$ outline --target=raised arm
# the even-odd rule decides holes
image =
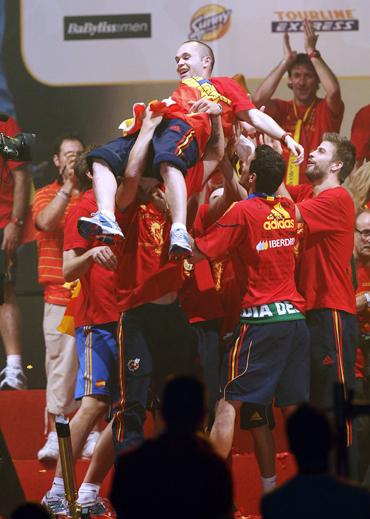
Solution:
[[[140,131],[135,143],[130,152],[128,160],[127,166],[124,172],[124,178],[117,190],[116,197],[116,204],[119,210],[124,211],[134,200],[136,196],[138,186],[143,172],[145,168],[150,144],[155,130],[162,120],[162,116],[155,116],[147,107]]]
[[[277,110],[274,103],[271,99],[281,80],[284,75],[288,70],[295,58],[297,53],[291,49],[289,37],[288,33],[285,33],[283,37],[283,58],[278,64],[262,82],[257,88],[252,97],[253,102],[259,109],[262,105],[266,105],[266,110],[273,118]]]
[[[337,78],[333,72],[323,59],[320,54],[316,49],[316,44],[319,36],[315,33],[311,22],[307,18],[304,22],[304,46],[306,52],[310,58],[313,65],[323,87],[326,93],[326,98],[330,111],[335,115],[339,114],[342,109],[343,102],[341,97],[340,86]]]
[[[67,159],[67,163],[63,172],[64,182],[60,190],[56,195],[37,215],[35,221],[35,225],[38,230],[49,232],[55,229],[63,217],[73,191],[78,185],[78,180],[75,174],[74,169],[76,158],[76,152],[70,152]]]
[[[298,143],[287,133],[268,115],[257,109],[249,109],[251,110],[238,112],[237,116],[240,120],[244,120],[250,123],[258,130],[263,133],[265,133],[274,139],[281,141],[283,140],[288,149],[297,157],[297,163],[301,163],[304,158],[304,148]]]

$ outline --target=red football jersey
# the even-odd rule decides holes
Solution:
[[[4,227],[9,223],[13,207],[14,181],[11,170],[24,166],[24,162],[7,161],[3,159],[2,155],[0,155],[0,228]],[[21,132],[17,123],[13,118],[9,117],[8,121],[4,122],[0,122],[0,132],[12,137]]]
[[[115,288],[117,276],[116,271],[108,270],[93,261],[91,265],[84,275],[80,277],[81,289],[74,308],[74,313],[75,327],[108,323],[117,321],[119,316],[118,308],[116,300]],[[94,247],[105,245],[97,240],[88,240],[79,235],[77,228],[77,223],[80,217],[85,216],[90,216],[92,212],[96,212],[97,208],[93,191],[89,190],[83,196],[79,203],[67,216],[65,225],[64,242],[64,250],[79,249],[86,251]],[[119,258],[121,245],[115,245],[112,249]],[[122,222],[119,222],[123,228]]]
[[[303,250],[298,263],[297,282],[298,289],[306,299],[306,309],[330,308],[344,311],[355,314],[356,309],[350,262],[353,253],[355,216],[354,204],[347,190],[340,186],[323,191],[317,196],[305,200],[298,204],[305,226]]]
[[[303,147],[305,151],[304,161],[300,164],[299,181],[300,184],[309,182],[305,174],[309,153],[319,145],[325,132],[339,132],[343,117],[344,109],[344,104],[342,103],[340,111],[338,115],[333,115],[330,111],[329,107],[325,99],[318,99],[312,108],[306,120],[302,125],[299,142]],[[287,101],[279,99],[273,99],[277,110],[273,117],[282,128],[294,135],[297,119],[294,110],[293,101]],[[298,117],[302,119],[307,109],[306,106],[297,105],[297,109]],[[289,159],[290,151],[285,147],[283,147],[283,156],[287,164]]]
[[[255,197],[233,204],[230,208],[209,230],[204,236],[196,239],[196,245],[205,256],[212,259],[222,256],[226,251],[230,253],[242,296],[242,307],[258,306],[280,301],[289,301],[300,311],[304,309],[304,301],[295,287],[294,276],[295,263],[294,252],[297,225],[294,205],[291,200],[283,197]]]
[[[356,290],[356,294],[359,294],[367,292],[368,294],[370,291],[370,266],[365,265],[358,260],[356,263],[356,269],[357,281],[358,285]],[[366,307],[362,312],[358,314],[359,324],[360,322],[360,328],[363,333],[370,335],[370,308]]]
[[[366,162],[370,160],[370,104],[369,104],[358,111],[356,114],[352,124],[351,135],[351,142],[355,145],[356,149],[356,159],[362,162],[365,158]]]

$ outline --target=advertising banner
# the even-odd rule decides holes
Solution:
[[[287,31],[290,35],[293,49],[303,52],[303,19],[310,19],[319,35],[318,47],[339,77],[370,76],[370,28],[369,3],[362,0],[296,0],[252,2],[247,0],[223,0],[219,2],[207,3],[201,0],[138,0],[133,1],[111,0],[21,0],[21,30],[23,59],[30,74],[40,82],[55,86],[170,81],[176,79],[174,56],[181,42],[190,39],[204,40],[214,49],[216,56],[215,75],[231,75],[239,71],[251,78],[262,78],[278,62],[282,54],[282,34]]]

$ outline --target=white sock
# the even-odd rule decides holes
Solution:
[[[116,218],[114,213],[108,210],[101,210],[100,212],[104,215],[110,219],[114,221],[116,221]]]
[[[51,488],[50,491],[49,491],[51,495],[56,496],[64,496],[65,492],[64,483],[64,481],[62,477],[54,477],[53,483]]]
[[[7,355],[6,359],[7,361],[7,366],[14,368],[18,368],[22,370],[22,359],[21,355],[17,354],[10,354],[12,355]]]
[[[271,477],[265,478],[261,476],[262,483],[263,487],[263,493],[265,493],[269,492],[275,488],[276,486],[277,481],[276,480],[276,475],[275,475]]]
[[[180,229],[184,229],[182,230],[187,231],[186,226],[183,224],[178,222],[174,222],[173,224],[172,222],[171,230]]]
[[[79,504],[83,505],[91,503],[91,502],[95,502],[98,496],[100,488],[100,485],[91,483],[82,483],[79,489],[78,496],[78,500]]]

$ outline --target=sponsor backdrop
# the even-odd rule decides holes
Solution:
[[[210,43],[217,55],[215,74],[228,75],[245,70],[250,78],[263,77],[279,58],[281,34],[287,31],[291,34],[293,46],[302,51],[302,27],[304,18],[311,19],[316,30],[320,32],[320,45],[325,48],[325,56],[339,76],[361,76],[369,74],[370,26],[369,3],[363,0],[297,0],[250,2],[243,0],[225,0],[208,4],[200,0],[188,0],[184,3],[177,0],[137,0],[133,2],[118,0],[52,0],[23,0],[21,13],[22,27],[22,54],[29,72],[40,81],[52,85],[79,84],[102,84],[122,82],[167,81],[174,78],[174,53],[180,42],[187,39],[202,39]],[[57,65],[62,62],[66,66],[62,69]]]

